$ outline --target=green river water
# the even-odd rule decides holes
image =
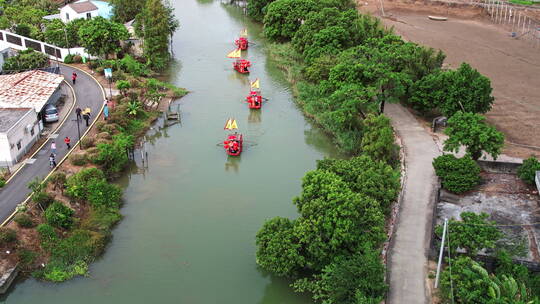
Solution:
[[[315,160],[336,154],[329,139],[308,123],[294,104],[289,86],[276,66],[266,58],[260,26],[241,14],[241,9],[223,5],[217,1],[177,0],[173,2],[181,27],[174,37],[173,46],[176,63],[171,69],[171,82],[192,92],[181,100],[182,124],[157,132],[148,147],[150,165],[148,171],[134,170],[119,181],[126,186],[122,213],[125,217],[113,231],[113,238],[104,255],[90,266],[90,276],[59,284],[41,282],[31,279],[18,283],[7,296],[0,298],[0,303],[80,304],[95,303],[232,303],[236,304],[271,303],[310,303],[310,297],[293,293],[286,280],[274,277],[259,269],[255,262],[255,234],[266,219],[276,216],[296,217],[297,213],[291,199],[300,193],[302,175],[315,167]],[[225,55],[234,48],[233,41],[244,27],[248,28],[250,40],[255,43],[244,56],[253,62],[250,77],[233,72],[231,61]],[[249,143],[240,158],[228,158],[222,148],[215,145],[223,140],[226,134],[223,127],[228,116],[236,118],[240,129]],[[258,112],[251,112],[243,101],[249,90],[249,79],[260,78],[263,95],[271,100]]]

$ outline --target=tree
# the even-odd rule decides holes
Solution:
[[[471,212],[463,212],[460,215],[461,221],[451,219],[448,224],[448,229],[450,236],[450,250],[455,253],[458,248],[464,249],[469,256],[475,256],[479,250],[495,248],[496,243],[502,236],[502,234],[498,227],[494,226],[496,222],[486,220],[490,216],[485,213],[478,214]],[[437,235],[442,236],[442,226],[437,226],[436,231]]]
[[[21,51],[15,56],[9,58],[5,61],[3,66],[3,70],[8,71],[22,71],[26,70],[43,68],[49,66],[49,58],[44,54],[40,52],[37,52],[30,48]]]
[[[361,149],[362,153],[369,156],[376,161],[382,161],[392,166],[396,166],[399,159],[399,148],[395,143],[394,132],[390,123],[390,119],[383,115],[382,114],[377,116],[369,114],[364,121],[364,131],[361,143]]]
[[[80,37],[82,45],[90,54],[107,58],[109,54],[118,52],[121,49],[119,41],[124,40],[129,39],[129,34],[126,28],[122,24],[110,21],[102,17],[98,16],[87,21],[81,26],[78,33]]]
[[[327,158],[323,160],[317,161],[317,169],[322,170],[330,171],[338,175],[342,180],[346,182],[352,191],[366,195],[378,201],[383,208],[387,211],[392,202],[394,202],[398,195],[400,190],[400,172],[394,169],[386,163],[373,161],[369,156],[365,155],[351,158],[350,160],[336,159],[331,159]]]
[[[304,267],[305,263],[305,259],[300,253],[301,246],[293,235],[293,231],[294,221],[285,218],[277,217],[266,222],[256,235],[256,244],[258,247],[256,255],[257,257],[256,261],[259,266],[279,276],[295,276],[300,269]]]
[[[451,154],[445,154],[434,159],[433,166],[437,176],[441,177],[443,187],[448,190],[455,193],[463,193],[473,189],[480,181],[480,168],[476,162],[471,157],[467,155],[461,158],[457,158]]]
[[[487,113],[491,108],[494,98],[491,94],[492,90],[489,78],[482,75],[476,70],[466,63],[462,63],[462,65],[456,70],[445,71],[426,76],[413,86],[412,90],[413,92],[410,102],[419,110],[424,112],[438,107],[442,114],[448,117],[452,116],[459,111],[477,113]]]
[[[141,13],[145,6],[146,0],[111,0],[110,2],[113,7],[113,20],[120,23],[125,23],[129,21],[134,19],[134,17]]]
[[[148,0],[144,9],[137,17],[136,21],[139,35],[144,39],[143,52],[144,50],[144,56],[147,60],[147,64],[153,68],[159,70],[164,69],[170,58],[169,49],[170,36],[172,35],[179,25],[178,21],[174,18],[173,9],[169,6],[165,6],[161,0]]]
[[[61,47],[65,48],[70,47],[70,48],[78,46],[80,41],[78,33],[79,28],[85,23],[87,19],[76,19],[66,24],[59,19],[55,19],[48,23],[44,32],[45,40],[48,43]]]
[[[321,8],[321,3],[314,0],[278,0],[271,3],[266,6],[266,13],[264,17],[264,33],[268,39],[282,41],[291,39],[299,28],[302,22],[302,19],[310,12],[318,10]]]
[[[309,291],[313,293],[313,299],[324,303],[339,304],[362,303],[379,303],[383,300],[384,295],[387,290],[387,286],[384,281],[384,267],[381,262],[379,252],[370,248],[365,248],[362,253],[356,253],[349,256],[341,256],[336,258],[335,261],[325,267],[320,275],[316,275],[314,280],[304,279],[299,280],[294,283],[295,290],[301,292]],[[360,297],[364,298],[364,302],[357,302],[356,299]]]
[[[525,160],[524,160],[522,164],[518,169],[517,173],[520,178],[525,182],[532,185],[536,182],[535,181],[536,171],[540,171],[540,163],[536,157],[532,156]]]
[[[320,271],[337,256],[350,254],[357,251],[362,244],[371,244],[375,247],[385,240],[384,225],[384,216],[378,202],[366,196],[352,192],[345,182],[338,175],[327,171],[316,170],[307,173],[303,179],[301,195],[293,200],[301,216],[294,222],[293,233],[302,247],[301,251],[305,259],[307,268]]]
[[[504,142],[504,136],[502,132],[497,131],[495,127],[489,125],[485,122],[486,118],[482,115],[471,113],[458,111],[449,120],[444,133],[450,137],[444,143],[444,151],[458,152],[461,146],[465,146],[467,152],[474,160],[478,160],[482,155],[483,151],[490,155],[495,159],[500,155]]]
[[[249,0],[247,6],[247,12],[249,16],[261,22],[264,17],[267,5],[275,1],[276,0]]]

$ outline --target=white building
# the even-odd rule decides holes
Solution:
[[[64,79],[62,75],[55,74],[37,70],[20,73],[7,75],[0,75],[0,166],[10,166],[18,162],[21,158],[37,140],[43,128],[40,117],[40,113],[47,103],[55,103],[61,95],[59,88]]]
[[[40,131],[37,114],[34,108],[0,108],[0,166],[11,166],[19,161],[28,151],[37,140],[38,140]]]
[[[66,23],[78,19],[86,18],[84,19],[90,19],[99,15],[99,11],[96,5],[90,1],[82,1],[84,2],[79,2],[68,4],[60,9],[60,17],[63,22]]]

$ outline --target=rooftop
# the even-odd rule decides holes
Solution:
[[[80,13],[90,12],[91,11],[98,10],[98,7],[93,3],[90,1],[85,1],[83,2],[79,2],[68,4],[68,6],[72,8],[75,12]]]
[[[36,112],[40,111],[64,79],[62,75],[54,74],[38,70],[34,70],[15,74],[5,75],[0,75],[0,108],[35,108]]]
[[[16,123],[29,111],[32,109],[30,108],[0,108],[0,133],[2,133],[6,132]]]

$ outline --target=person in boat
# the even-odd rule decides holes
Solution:
[[[229,151],[234,154],[236,154],[239,150],[239,146],[238,141],[234,140],[233,142],[232,140],[232,145]]]

